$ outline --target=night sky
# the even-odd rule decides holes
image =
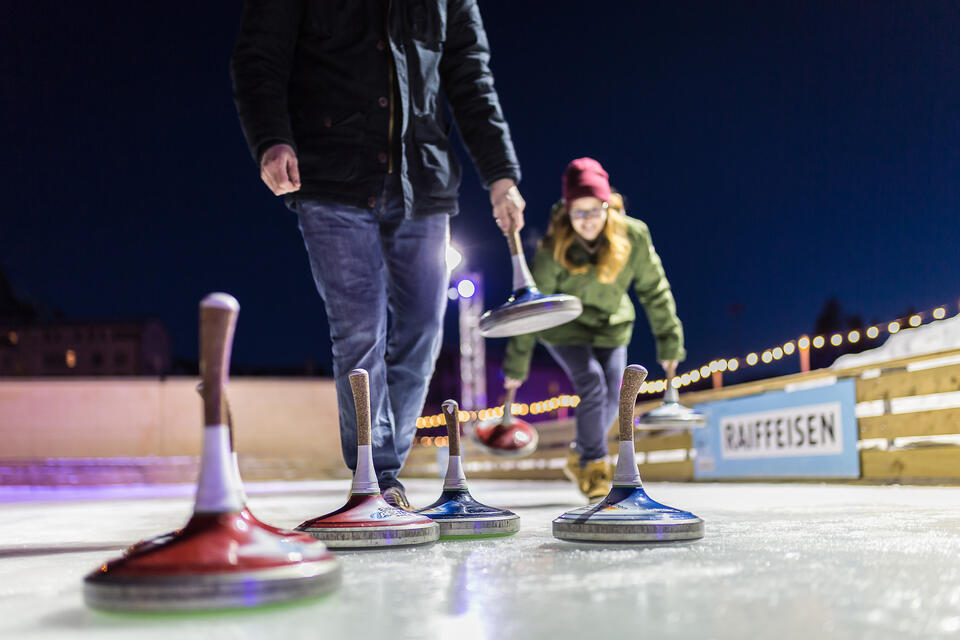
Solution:
[[[492,68],[523,169],[529,240],[542,235],[564,166],[574,157],[594,156],[608,168],[614,186],[628,197],[628,214],[647,221],[675,293],[686,330],[689,366],[762,349],[810,331],[826,299],[835,295],[846,312],[881,321],[941,304],[955,306],[960,293],[960,81],[960,10],[956,2],[621,2],[511,2],[488,0],[480,3],[493,53]],[[160,317],[172,335],[175,356],[196,357],[196,303],[209,290],[231,291],[242,305],[234,362],[262,366],[296,365],[308,358],[329,368],[327,329],[294,216],[262,184],[244,143],[232,102],[228,65],[240,13],[240,2],[37,2],[6,4],[0,26],[0,212],[0,264],[19,296],[77,320]],[[509,256],[473,167],[467,167],[453,237],[472,267],[485,273],[487,306],[502,303],[509,289]],[[630,352],[632,362],[653,363],[653,340],[641,319]],[[455,305],[450,305],[447,341],[456,342]],[[501,339],[487,346],[492,357],[503,347]]]

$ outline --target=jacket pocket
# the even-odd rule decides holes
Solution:
[[[416,163],[417,170],[414,185],[422,196],[434,199],[447,199],[456,198],[461,178],[461,168],[452,151],[449,139],[437,121],[431,116],[414,116],[413,121],[413,151],[411,160]]]
[[[292,113],[293,117],[292,122],[294,133],[312,140],[337,140],[358,143],[362,141],[366,117],[363,113],[354,110],[318,105],[311,105],[307,104],[295,107]]]
[[[365,116],[359,112],[347,112],[323,107],[312,110],[309,118],[302,118],[299,129],[294,130],[300,152],[301,171],[305,180],[316,181],[347,181],[357,177],[361,150],[364,137]]]

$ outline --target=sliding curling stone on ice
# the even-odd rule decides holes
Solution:
[[[578,317],[582,312],[582,304],[579,298],[564,294],[545,295],[539,291],[531,274],[524,256],[518,231],[506,235],[511,253],[513,273],[513,293],[505,303],[499,307],[485,312],[479,319],[478,326],[480,334],[485,337],[508,337],[540,331],[566,323]]]
[[[619,457],[610,494],[598,503],[568,511],[553,521],[553,535],[560,539],[570,541],[641,543],[663,541],[695,540],[703,537],[704,525],[700,518],[688,512],[660,504],[649,498],[642,487],[635,456],[632,419],[637,395],[647,372],[640,365],[629,365],[624,372],[620,392],[619,415]]]
[[[672,383],[675,373],[675,367],[671,367],[666,372],[667,388],[664,395],[662,404],[639,417],[636,424],[636,429],[691,428],[699,428],[706,425],[706,416],[700,412],[679,403],[679,391]]]
[[[220,292],[205,296],[200,306],[201,373],[203,381],[204,428],[203,452],[193,515],[183,529],[134,545],[121,557],[110,561],[84,578],[84,599],[89,606],[102,610],[143,612],[182,611],[255,606],[327,594],[340,586],[341,566],[323,544],[308,536],[263,525],[247,510],[226,413],[225,385],[228,376],[231,347],[239,306],[233,297]]]
[[[300,525],[296,529],[323,541],[330,547],[343,548],[369,548],[416,545],[436,542],[439,534],[439,526],[430,518],[393,507],[382,498],[374,467],[371,443],[371,426],[368,372],[362,369],[354,369],[349,375],[357,416],[358,438],[358,451],[357,464],[350,495],[346,504],[334,512],[308,520]]]
[[[502,418],[489,418],[480,422],[475,428],[473,433],[476,444],[487,453],[498,457],[511,458],[518,458],[527,456],[534,452],[537,448],[539,437],[537,430],[529,423],[512,415],[512,406],[516,392],[516,388],[510,388],[506,394]]]
[[[459,410],[457,402],[453,400],[447,400],[442,406],[447,428],[449,443],[449,460],[441,496],[436,502],[418,512],[439,523],[441,539],[461,539],[486,538],[510,535],[519,531],[519,516],[510,511],[487,506],[476,501],[469,492],[462,463],[460,443]]]

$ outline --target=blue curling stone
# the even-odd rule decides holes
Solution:
[[[432,519],[440,525],[440,539],[457,539],[484,538],[511,535],[519,531],[519,516],[508,510],[490,507],[475,500],[467,489],[444,489],[439,499],[429,506],[416,512]]]
[[[616,487],[600,502],[566,512],[553,521],[553,533],[556,538],[571,541],[604,542],[648,542],[694,540],[704,536],[704,521],[689,512],[664,505],[653,500],[647,495],[642,487]]]

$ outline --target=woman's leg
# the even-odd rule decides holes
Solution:
[[[576,450],[580,455],[581,467],[588,461],[604,458],[607,454],[606,434],[610,425],[607,419],[607,400],[608,396],[607,379],[603,368],[594,353],[594,349],[588,345],[544,345],[565,372],[580,397],[580,402],[576,409]]]
[[[607,392],[604,409],[604,421],[608,428],[618,419],[619,405],[619,391],[624,370],[626,366],[627,350],[626,346],[611,348],[594,348],[594,353],[603,370],[606,383]]]

